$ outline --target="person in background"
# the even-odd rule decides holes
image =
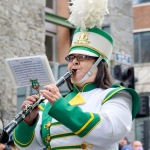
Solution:
[[[131,145],[126,145],[122,147],[121,150],[133,150]]]
[[[128,137],[125,137],[122,139],[121,140],[119,143],[119,150],[121,150],[123,146],[130,144],[127,138]]]
[[[143,146],[141,141],[135,140],[137,141],[133,141],[132,144],[132,146],[133,150],[143,150]]]
[[[72,0],[70,8],[71,10],[70,22],[80,23],[74,33],[72,44],[65,59],[68,63],[68,71],[74,70],[75,73],[67,80],[70,92],[64,96],[61,95],[58,87],[54,84],[46,85],[40,92],[40,94],[47,99],[41,104],[39,108],[34,109],[14,130],[13,137],[15,144],[19,146],[20,150],[34,150],[46,148],[46,150],[56,150],[64,149],[78,150],[76,149],[85,150],[91,149],[96,150],[118,150],[118,142],[130,132],[132,125],[132,121],[135,117],[138,111],[139,105],[139,97],[135,90],[117,85],[113,85],[112,78],[109,69],[109,64],[113,47],[113,38],[98,27],[104,18],[102,17],[108,12],[107,5],[107,0],[94,0],[90,1],[84,0]],[[38,99],[38,95],[33,95],[26,98],[21,107],[22,110],[28,105],[32,105]]]

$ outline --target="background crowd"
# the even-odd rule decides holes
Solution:
[[[128,137],[125,137],[120,141],[119,146],[119,150],[144,150],[143,147],[142,143],[140,141],[136,140],[132,142],[128,142],[130,141],[126,138]]]

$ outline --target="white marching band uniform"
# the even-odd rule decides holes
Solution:
[[[47,111],[41,110],[39,120],[35,129],[37,131],[35,136],[33,127],[27,125],[23,122],[19,125],[14,133],[14,138],[17,145],[20,145],[20,150],[31,150],[45,147],[43,143],[47,143],[47,149],[55,150],[62,149],[66,147],[72,149],[105,150],[118,150],[118,144],[119,140],[126,136],[130,132],[132,124],[132,119],[133,102],[130,93],[125,91],[125,89],[121,90],[113,95],[112,94],[110,99],[104,102],[107,94],[114,90],[115,90],[116,92],[117,88],[110,88],[106,90],[103,90],[99,88],[90,89],[91,84],[87,84],[84,88],[86,90],[81,92],[75,89],[72,93],[74,94],[68,94],[69,100],[64,99],[66,98],[60,98],[50,109],[49,103],[45,103],[46,105],[43,109],[48,109]],[[79,128],[77,132],[73,132],[74,126],[80,123]],[[70,118],[70,123],[69,127],[62,125]],[[45,118],[45,128],[41,124]],[[65,106],[59,107],[66,101],[68,101]],[[41,136],[41,133],[44,133],[44,130],[47,130],[47,132]],[[61,123],[56,120],[55,118],[60,119]],[[88,115],[86,122],[83,117],[87,118],[85,117]],[[28,132],[32,133],[30,138]],[[50,115],[56,117],[52,119]],[[26,134],[20,132],[23,130]],[[70,125],[73,128],[69,129]],[[93,122],[92,126],[89,125]],[[64,111],[66,113],[60,113]],[[75,95],[72,97],[70,96]]]

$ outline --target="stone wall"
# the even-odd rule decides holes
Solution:
[[[13,84],[9,74],[8,75],[7,69],[5,63],[5,59],[8,58],[18,57],[25,56],[41,54],[45,53],[45,47],[44,43],[45,37],[45,26],[44,21],[45,23],[44,15],[45,1],[37,0],[24,0],[26,1],[18,0],[4,0],[0,1],[0,115],[4,120],[5,124],[7,124],[16,114],[16,104],[17,100],[16,93],[16,89]]]
[[[118,0],[112,1],[110,0],[109,3],[109,9],[110,15],[106,18],[104,23],[109,25],[110,23],[111,33],[112,37],[113,36],[114,40],[114,44],[113,54],[114,54],[114,51],[119,52],[131,55],[132,62],[133,64],[133,33],[132,35],[133,27],[133,21],[132,4],[132,0],[125,0],[127,1]],[[112,55],[112,59],[114,59],[114,55],[113,55]]]

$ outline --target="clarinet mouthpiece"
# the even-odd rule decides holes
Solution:
[[[76,74],[77,69],[72,69],[72,74]]]

